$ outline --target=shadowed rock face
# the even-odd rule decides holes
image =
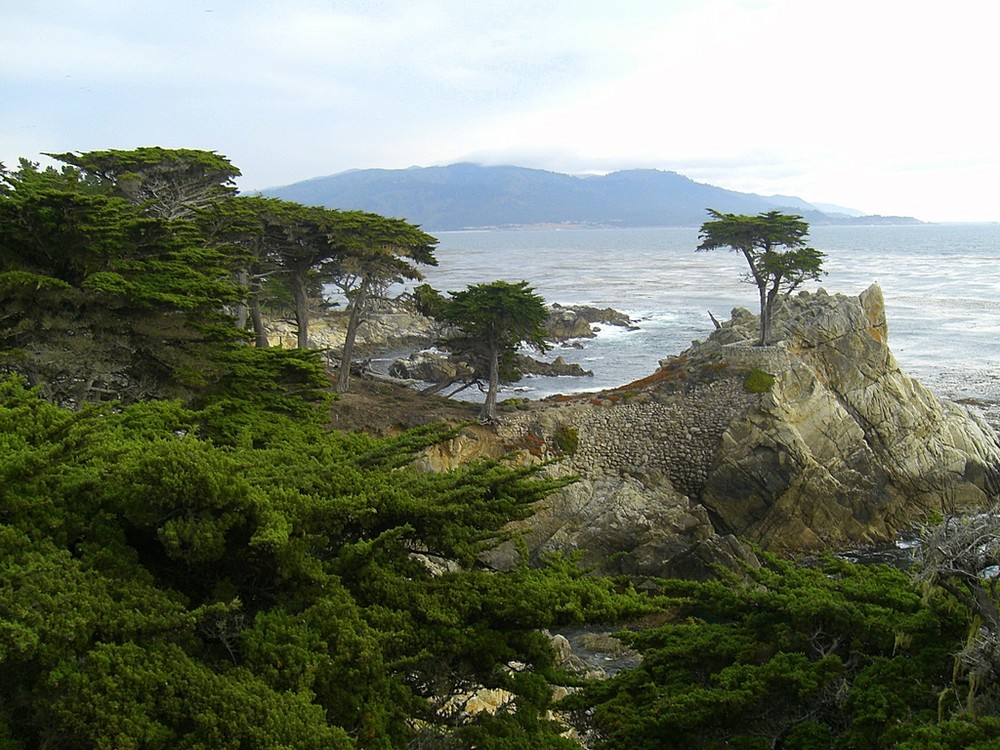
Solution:
[[[930,513],[987,507],[999,488],[1000,442],[980,417],[939,398],[900,370],[887,344],[889,336],[881,290],[874,285],[857,297],[806,292],[785,301],[775,315],[776,346],[756,347],[757,317],[740,309],[707,340],[662,363],[658,373],[617,391],[541,403],[531,411],[508,418],[497,437],[508,445],[526,441],[540,458],[559,455],[557,435],[572,429],[578,443],[561,468],[583,479],[539,503],[539,514],[518,525],[533,560],[547,553],[578,551],[601,572],[646,575],[705,575],[710,564],[753,558],[743,539],[777,551],[814,550],[888,541]],[[748,393],[742,382],[752,368],[772,374],[774,384],[762,393]],[[514,563],[514,546],[498,549],[489,561],[501,568]]]

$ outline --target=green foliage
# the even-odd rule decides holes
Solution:
[[[14,379],[0,380],[0,666],[0,747],[327,747],[390,748],[440,735],[442,742],[490,747],[567,747],[558,727],[546,720],[553,653],[539,628],[628,617],[650,610],[651,601],[584,574],[571,561],[555,559],[546,567],[498,575],[476,567],[478,553],[501,536],[505,523],[531,513],[531,505],[561,482],[539,478],[534,471],[485,463],[446,473],[421,473],[408,467],[417,452],[450,433],[434,427],[388,439],[326,431],[317,419],[290,416],[270,397],[236,406],[235,389],[198,411],[170,402],[91,406],[74,412],[52,405]],[[515,693],[515,712],[460,723],[435,710],[470,685],[502,688]],[[427,560],[453,560],[463,567],[444,574],[433,573]],[[226,425],[221,410],[227,404],[236,408],[236,426]],[[510,670],[513,662],[531,665],[529,674]]]
[[[768,392],[773,386],[775,382],[775,376],[754,367],[745,377],[743,383],[743,387],[746,392],[753,394],[760,394]]]
[[[192,224],[152,217],[122,198],[95,190],[88,182],[53,173],[40,173],[25,164],[20,172],[7,176],[7,189],[0,196],[0,298],[0,350],[17,351],[17,357],[6,357],[6,370],[20,372],[34,384],[43,384],[50,399],[70,405],[113,398],[134,401],[153,395],[184,396],[205,385],[218,371],[213,363],[219,351],[239,339],[225,308],[238,300],[238,290],[228,279],[224,257],[206,247]]]
[[[337,218],[334,233],[347,248],[345,256],[334,266],[332,279],[344,292],[350,301],[350,314],[338,373],[337,392],[345,392],[349,389],[354,343],[358,327],[372,299],[383,294],[383,290],[393,283],[424,278],[417,265],[438,265],[433,253],[437,240],[416,227],[402,220],[359,211],[341,212]]]
[[[439,318],[454,329],[455,333],[447,339],[446,346],[466,359],[473,367],[477,377],[488,382],[487,395],[482,414],[484,419],[491,421],[496,419],[496,395],[501,379],[510,382],[520,377],[513,363],[513,356],[518,347],[525,346],[541,351],[548,350],[544,325],[548,315],[543,299],[535,293],[526,281],[515,283],[496,281],[489,283],[469,286],[466,290],[452,293],[439,312]]]
[[[405,221],[358,211],[340,211],[254,196],[236,196],[233,181],[240,173],[225,157],[205,150],[145,148],[53,155],[68,165],[59,172],[22,161],[20,171],[0,173],[0,323],[0,367],[46,387],[50,400],[69,405],[112,399],[133,402],[150,397],[194,398],[202,393],[228,391],[252,356],[233,351],[245,343],[250,322],[258,348],[268,346],[262,311],[269,303],[290,303],[298,325],[298,348],[308,349],[310,305],[331,282],[341,287],[352,303],[337,390],[347,390],[355,333],[369,301],[395,281],[421,278],[418,265],[435,265],[434,238]],[[287,357],[281,365],[261,368],[281,371],[281,382],[265,381],[263,391],[275,401],[295,366]],[[285,398],[285,411],[295,407]]]
[[[952,670],[949,651],[962,636],[963,622],[944,610],[928,608],[903,572],[884,567],[856,566],[831,558],[806,568],[765,556],[762,568],[745,570],[743,579],[735,577],[707,582],[664,581],[663,593],[677,602],[667,625],[622,636],[644,654],[641,667],[589,687],[584,698],[574,698],[576,708],[591,707],[606,748],[655,748],[788,747],[809,748],[894,747],[906,738],[922,736],[937,719],[939,693],[949,685]]]
[[[579,447],[579,433],[577,429],[568,425],[560,425],[556,430],[553,435],[554,442],[557,449],[562,452],[569,455],[574,455]]]
[[[241,173],[227,158],[214,152],[194,149],[166,149],[159,147],[141,147],[133,150],[108,150],[77,153],[49,154],[54,158],[77,168],[84,176],[103,182],[109,191],[138,205],[152,214],[167,219],[189,218],[197,211],[236,191],[234,181]]]
[[[760,346],[771,344],[771,320],[775,303],[779,296],[789,294],[806,281],[820,279],[825,254],[807,246],[805,238],[808,233],[808,224],[799,216],[786,215],[776,211],[763,212],[755,216],[727,214],[711,209],[707,209],[712,219],[702,224],[699,236],[701,240],[697,250],[712,250],[725,247],[742,254],[748,263],[749,269],[746,279],[757,287],[760,299]]]
[[[437,318],[443,308],[446,299],[436,290],[428,284],[421,284],[414,288],[412,295],[417,311],[424,316],[432,318]]]
[[[224,351],[216,360],[220,373],[219,378],[194,401],[200,407],[204,428],[201,434],[228,444],[243,443],[251,446],[261,433],[281,428],[284,418],[293,418],[301,424],[325,422],[332,396],[329,392],[329,380],[319,352],[312,350],[290,350],[266,348],[234,347]]]

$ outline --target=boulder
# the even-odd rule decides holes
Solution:
[[[509,526],[508,530],[519,534],[530,555],[530,563],[537,563],[553,553],[581,553],[581,564],[601,574],[658,577],[677,575],[701,577],[712,563],[729,564],[735,554],[749,560],[753,556],[747,546],[733,539],[731,550],[712,540],[715,532],[706,510],[677,492],[665,481],[656,486],[648,486],[633,478],[604,477],[579,481],[552,494],[537,504],[534,516]],[[483,561],[494,569],[511,570],[519,563],[518,542],[508,541],[484,555]]]
[[[551,340],[562,342],[572,339],[594,337],[599,329],[593,325],[599,323],[629,328],[631,331],[636,329],[628,315],[612,308],[599,308],[583,305],[563,306],[555,302],[551,307],[545,326]]]
[[[431,349],[413,352],[408,357],[395,360],[390,366],[388,372],[390,376],[402,379],[409,379],[435,383],[441,383],[450,382],[462,378],[471,377],[472,371],[467,365],[450,357],[448,354]]]
[[[593,377],[593,371],[586,370],[578,364],[566,362],[563,356],[559,355],[551,362],[545,362],[523,354],[515,354],[515,365],[520,372],[527,375],[552,376]]]
[[[545,326],[549,339],[555,341],[564,341],[577,338],[593,338],[596,334],[587,320],[571,308],[566,308],[555,305],[551,308]]]

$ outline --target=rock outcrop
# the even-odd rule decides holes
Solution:
[[[636,329],[628,315],[612,308],[599,308],[583,305],[575,305],[565,306],[555,303],[551,306],[545,326],[551,340],[561,342],[573,339],[595,337],[600,329],[596,324],[603,324],[634,329]]]
[[[634,577],[702,577],[713,564],[728,564],[734,554],[748,561],[753,557],[746,545],[716,534],[706,509],[674,490],[666,480],[645,485],[634,478],[603,477],[582,480],[555,493],[540,503],[534,516],[511,526],[510,530],[519,531],[530,552],[530,562],[536,564],[552,553],[580,553],[580,564],[609,575],[625,574]],[[509,570],[517,565],[519,557],[515,542],[507,542],[483,556],[484,561],[494,569]]]
[[[431,345],[435,333],[433,321],[411,310],[404,304],[392,304],[385,309],[372,314],[359,324],[356,338],[355,351],[357,356],[369,356],[378,351],[407,348],[423,348]],[[310,344],[313,348],[327,350],[338,356],[344,345],[349,314],[347,310],[314,309],[310,318],[309,331]],[[293,348],[297,347],[297,327],[294,320],[277,318],[269,321],[266,327],[269,345]]]
[[[701,498],[724,530],[754,539],[768,547],[797,549],[887,540],[904,527],[934,511],[946,513],[985,507],[999,490],[1000,451],[996,436],[983,420],[961,407],[942,400],[901,371],[887,344],[888,330],[881,290],[873,285],[856,298],[804,293],[786,301],[777,319],[778,345],[762,351],[736,343],[723,348],[722,356],[760,367],[775,376],[774,386],[727,428]],[[738,324],[731,325],[728,336],[750,333]]]
[[[563,456],[561,471],[571,471],[583,479],[540,502],[536,516],[518,525],[533,559],[553,551],[582,550],[584,560],[603,572],[642,575],[701,575],[713,563],[752,558],[744,539],[777,551],[802,551],[886,542],[930,514],[987,507],[1000,489],[1000,442],[980,417],[941,399],[901,371],[888,347],[888,329],[881,290],[874,285],[856,297],[804,292],[783,302],[773,321],[777,344],[756,347],[757,317],[740,309],[708,339],[663,362],[658,372],[625,388],[581,397],[549,398],[528,412],[510,415],[497,437],[508,445],[525,447],[540,459]],[[500,568],[512,564],[513,545],[497,549],[487,560]],[[747,374],[758,370],[757,386],[748,388]]]
[[[473,374],[473,370],[466,364],[452,357],[447,353],[432,349],[415,351],[406,357],[395,360],[389,367],[388,374],[393,377],[434,383],[449,382],[462,378],[470,378]]]

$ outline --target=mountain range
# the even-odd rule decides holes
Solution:
[[[549,225],[632,226],[700,226],[707,218],[707,207],[728,213],[751,214],[774,210],[800,215],[811,224],[919,223],[911,217],[865,216],[855,210],[824,204],[813,204],[792,196],[765,196],[728,190],[692,180],[675,172],[646,169],[625,170],[603,175],[578,176],[514,166],[485,166],[463,163],[442,166],[401,169],[359,169],[267,189],[261,194],[306,204],[348,210],[362,210],[407,220],[432,231]]]

